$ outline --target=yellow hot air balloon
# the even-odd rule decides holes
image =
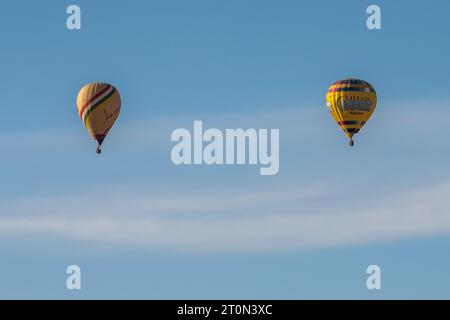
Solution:
[[[360,131],[360,130],[369,119],[375,109],[377,102],[377,95],[373,87],[366,81],[353,78],[348,78],[335,82],[329,89],[326,98],[327,106],[333,118],[343,130],[350,140],[350,146],[353,146],[353,136]]]
[[[111,85],[104,83],[91,83],[84,86],[80,91],[77,98],[77,107],[80,118],[90,134],[98,143],[97,153],[100,155],[101,151],[100,147],[119,115],[121,106],[121,100],[120,95],[116,88]]]

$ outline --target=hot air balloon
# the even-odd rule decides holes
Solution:
[[[377,95],[373,87],[366,81],[353,78],[348,78],[335,82],[329,89],[326,98],[327,106],[333,118],[346,134],[350,140],[350,146],[353,146],[353,136],[360,131],[360,130],[369,119],[375,109],[377,102]]]
[[[92,138],[98,142],[97,154],[101,154],[101,146],[105,138],[114,124],[119,115],[121,106],[121,100],[119,92],[114,86],[104,83],[90,83],[83,87],[78,94],[77,101],[77,105],[79,116]]]

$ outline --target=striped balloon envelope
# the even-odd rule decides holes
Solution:
[[[333,118],[345,133],[350,140],[350,146],[353,146],[353,136],[360,131],[369,119],[376,108],[377,100],[377,95],[373,87],[366,81],[353,78],[348,78],[336,82],[330,86],[326,96],[326,100],[327,106]]]
[[[96,140],[98,143],[97,153],[102,153],[100,148],[105,138],[117,119],[119,115],[121,107],[121,100],[120,95],[117,89],[111,85],[104,83],[91,83],[84,86],[80,91],[77,98],[77,105],[79,116],[92,138]]]

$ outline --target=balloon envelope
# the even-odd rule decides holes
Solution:
[[[350,145],[353,145],[353,136],[360,131],[360,130],[370,118],[377,104],[377,95],[373,87],[366,81],[353,78],[349,78],[335,82],[329,89],[326,98],[327,106],[333,118],[346,134],[350,140]]]
[[[105,138],[114,124],[119,115],[121,107],[121,100],[119,92],[114,86],[104,83],[91,83],[84,86],[80,91],[77,98],[77,105],[79,116],[90,134],[98,143],[99,147],[101,146]],[[100,147],[97,151],[100,153]]]

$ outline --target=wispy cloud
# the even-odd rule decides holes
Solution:
[[[151,182],[147,185],[120,189],[100,185],[103,194],[73,191],[72,195],[57,194],[47,197],[27,197],[22,200],[0,199],[0,235],[12,238],[18,235],[45,235],[52,239],[74,239],[105,245],[141,247],[158,249],[207,252],[214,251],[247,251],[305,249],[373,243],[417,236],[450,233],[450,182],[432,185],[414,190],[397,190],[380,194],[380,185],[373,189],[379,194],[361,194],[357,183],[353,186],[333,185],[324,181],[320,184],[304,183],[302,188],[285,178],[270,189],[265,189],[256,184],[238,187],[228,184],[219,189],[207,176],[198,176],[203,182],[203,189],[158,187],[161,181]],[[256,114],[240,114],[208,115],[189,118],[184,115],[168,119],[139,120],[126,126],[119,126],[114,141],[119,145],[145,146],[151,152],[160,147],[170,148],[169,134],[171,130],[181,126],[190,126],[195,119],[203,119],[208,127],[281,127],[282,145],[294,141],[296,146],[306,145],[298,141],[304,132],[307,138],[322,134],[338,134],[338,128],[333,125],[326,112],[300,107]],[[448,127],[443,113],[429,113],[427,107],[420,108],[421,102],[416,102],[413,109],[410,104],[384,105],[374,115],[377,119],[372,130],[377,132],[377,139],[386,139],[393,133],[407,145],[416,145],[418,137],[433,137],[437,129],[441,132],[432,143],[439,152],[446,135],[442,134]],[[72,129],[61,134],[43,133],[2,134],[3,145],[22,150],[24,146],[34,146],[33,152],[59,146],[65,141],[80,146],[83,134]],[[318,159],[318,165],[326,169],[328,159]],[[425,114],[432,127],[421,125]],[[332,167],[328,171],[332,180],[336,177],[336,171]],[[434,102],[435,107],[441,110],[443,103]],[[324,121],[328,121],[329,126],[317,126]],[[400,150],[401,157],[405,159],[409,156]],[[367,152],[378,153],[376,148]]]
[[[221,190],[220,194],[211,194],[206,190],[190,193],[178,191],[167,196],[147,197],[141,192],[123,192],[106,197],[87,200],[88,196],[84,195],[34,201],[32,206],[24,202],[3,204],[0,210],[4,213],[0,218],[0,231],[2,235],[45,235],[53,239],[73,239],[89,242],[93,244],[192,252],[243,252],[269,250],[311,249],[351,245],[358,245],[395,240],[410,237],[450,233],[450,199],[446,196],[450,191],[450,182],[412,192],[380,195],[375,199],[361,199],[344,209],[334,209],[334,203],[326,200],[331,196],[348,196],[348,189],[345,195],[332,195],[319,189],[294,189],[290,188],[272,193],[258,191],[239,196],[241,190]],[[227,203],[232,205],[223,210]]]

